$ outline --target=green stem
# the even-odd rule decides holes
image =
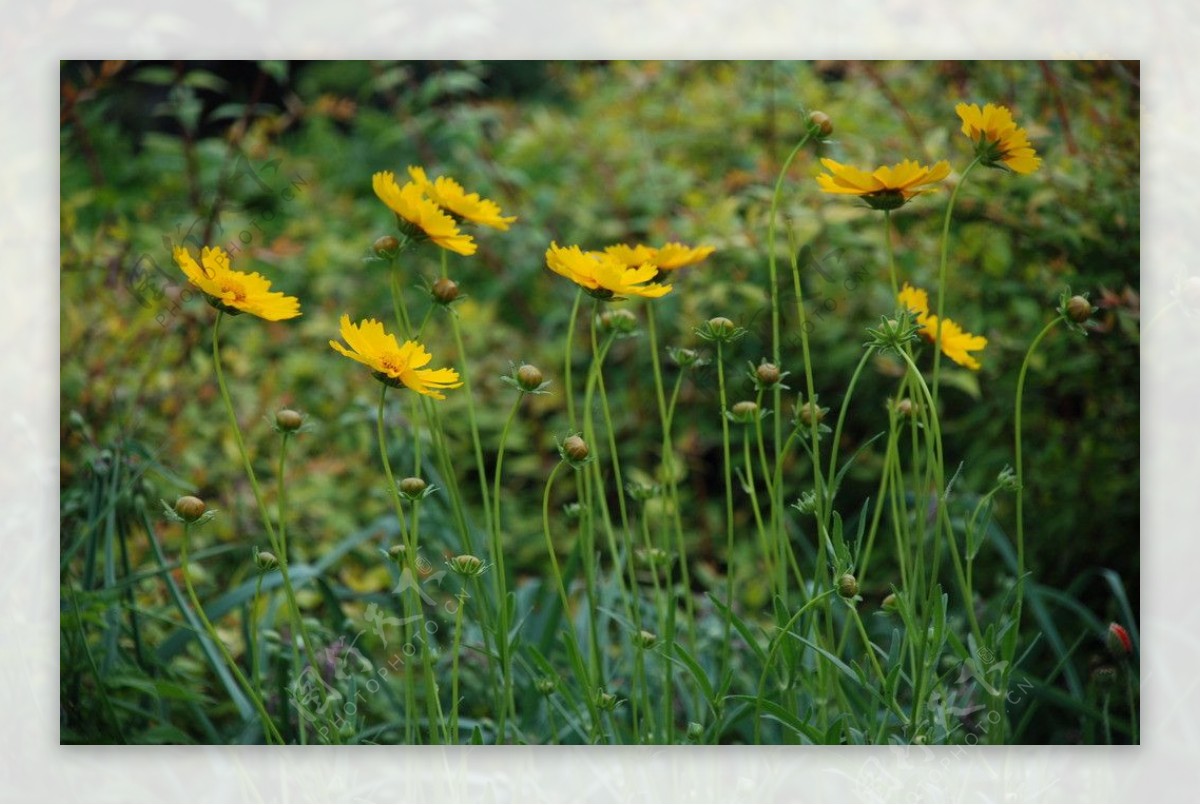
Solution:
[[[1030,362],[1035,351],[1042,341],[1063,318],[1059,316],[1047,323],[1032,342],[1025,356],[1019,373],[1015,401],[1014,441],[1017,487],[1016,508],[1017,542],[1017,579],[1013,629],[1019,633],[1023,602],[1025,571],[1024,512],[1023,501],[1024,497],[1022,413],[1023,401],[1026,377]]]
[[[223,373],[219,347],[219,332],[224,312],[218,311],[213,330],[212,354],[216,378],[232,429],[269,541],[276,552],[282,579],[289,606],[294,632],[300,636],[310,665],[316,672],[319,667],[312,648],[313,644],[298,605],[288,568],[286,544],[280,542],[269,516],[258,481],[249,457]],[[317,686],[323,706],[327,704],[328,698],[323,685]],[[337,731],[330,729],[328,733],[336,739]]]
[[[450,737],[448,743],[457,744],[459,740],[459,662],[463,616],[466,597],[460,593],[457,600],[458,605],[455,614],[455,621],[452,654],[451,685],[452,691]]]
[[[568,325],[564,354],[564,380],[568,413],[569,428],[573,433],[577,430],[574,400],[574,389],[572,383],[572,348],[578,313],[582,300],[583,290],[581,287],[577,292],[572,308]]]
[[[815,131],[809,127],[805,133],[786,158],[776,179],[768,220],[768,259],[770,294],[772,317],[772,361],[776,367],[781,367],[781,317],[777,274],[776,231],[779,207],[783,184],[792,163]],[[783,452],[782,415],[782,384],[776,384],[773,390],[772,403],[774,412],[773,433],[773,447],[776,472],[771,491],[772,520],[777,542],[790,545],[786,532],[786,519],[784,515],[782,479],[780,470]],[[804,341],[804,357],[806,372],[808,372],[808,352],[803,311],[801,306],[801,328]],[[809,393],[811,398],[812,384],[809,380]]]
[[[398,561],[402,584],[406,573],[411,573],[408,566],[415,561],[414,550],[409,534],[406,520],[388,455],[384,427],[384,414],[388,385],[382,384],[377,416],[377,437],[381,460],[394,506],[401,537],[405,550],[402,560]],[[416,699],[411,673],[406,667],[404,684],[406,703],[406,742],[410,744],[414,742]],[[402,593],[400,597],[404,618],[405,643],[411,643],[411,596],[407,596]]]
[[[184,523],[184,537],[181,547],[181,559],[180,566],[186,589],[194,610],[212,641],[218,648],[223,658],[256,709],[263,723],[265,734],[268,740],[272,739],[281,746],[285,743],[253,686],[247,680],[207,616],[192,584],[188,561],[188,547],[190,540],[191,523]]]
[[[493,514],[491,519],[493,528],[492,549],[496,571],[499,610],[498,627],[498,651],[500,660],[503,688],[499,709],[498,728],[498,740],[502,743],[506,738],[505,728],[508,711],[516,718],[511,667],[511,659],[509,655],[508,636],[507,576],[505,566],[501,532],[501,502],[500,489],[503,460],[508,434],[525,392],[519,392],[501,433],[495,467],[492,498]]]
[[[895,265],[893,248],[892,244],[890,210],[884,210],[884,240],[887,259],[892,290],[892,297],[894,301],[898,300],[899,294],[899,287]]]
[[[944,320],[944,307],[948,262],[948,240],[953,211],[958,194],[972,170],[979,164],[981,158],[977,156],[963,172],[952,192],[946,208],[941,235],[938,282],[937,323],[934,343],[937,348],[934,352],[933,383],[933,399],[936,413],[940,385],[941,339],[941,331]]]
[[[732,614],[734,603],[734,517],[731,458],[727,399],[723,366],[723,340],[717,340],[717,361],[722,429],[722,443],[724,459],[724,475],[726,506],[726,605]],[[726,675],[732,672],[732,617],[726,617],[722,649],[723,665]]]

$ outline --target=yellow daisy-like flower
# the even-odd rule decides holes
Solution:
[[[419,393],[437,399],[446,399],[439,389],[452,389],[462,386],[457,372],[451,368],[435,369],[423,369],[431,360],[431,356],[419,342],[410,340],[400,345],[392,334],[386,332],[381,323],[373,319],[365,319],[358,325],[353,324],[347,314],[340,318],[340,334],[350,349],[333,340],[328,343],[337,352],[367,366],[373,370],[376,378],[395,388],[402,384]]]
[[[945,178],[950,172],[949,163],[944,160],[929,166],[923,166],[912,160],[905,160],[892,166],[882,166],[869,173],[854,167],[842,164],[828,158],[822,158],[821,163],[830,173],[818,175],[817,180],[822,190],[829,193],[855,195],[860,197],[875,209],[889,210],[898,208],[914,196],[924,192],[922,186],[934,184]]]
[[[231,270],[229,255],[219,247],[204,247],[201,252],[201,265],[197,263],[188,251],[180,245],[173,249],[174,260],[187,277],[190,283],[204,292],[217,308],[234,314],[245,312],[270,321],[290,319],[301,315],[299,299],[282,293],[270,291],[270,282],[258,273],[245,273]]]
[[[461,219],[503,231],[508,230],[510,224],[517,220],[517,216],[503,217],[500,208],[495,202],[482,198],[476,193],[469,193],[454,179],[441,175],[431,182],[421,167],[409,166],[408,171],[414,183],[420,187],[426,196],[446,210]]]
[[[1025,129],[1017,127],[1009,108],[988,103],[982,109],[976,104],[958,103],[954,109],[962,121],[962,132],[975,143],[977,152],[985,164],[994,167],[1006,167],[1020,174],[1030,174],[1039,168],[1041,160],[1029,142]]]
[[[678,242],[671,242],[657,248],[641,245],[631,246],[620,244],[607,247],[604,252],[629,267],[636,267],[650,262],[663,272],[688,266],[702,261],[715,251],[715,247],[705,246],[692,248]]]
[[[981,367],[979,361],[969,353],[984,349],[988,343],[986,337],[974,335],[963,330],[957,323],[946,317],[941,324],[941,352],[958,364],[977,372]],[[928,295],[925,290],[915,288],[906,283],[898,295],[898,302],[914,314],[922,336],[932,344],[938,337],[938,317],[929,310]]]
[[[605,252],[583,252],[578,246],[562,247],[553,242],[545,254],[547,266],[553,271],[575,282],[586,289],[595,297],[601,299],[612,299],[624,294],[655,298],[663,296],[672,289],[672,285],[651,282],[658,272],[658,268],[652,263],[645,263],[637,267],[631,267]]]
[[[442,248],[467,256],[474,254],[477,248],[471,236],[462,233],[453,218],[444,212],[437,204],[426,197],[420,185],[410,182],[400,187],[391,171],[373,173],[372,184],[376,195],[406,224],[411,236],[427,238]]]

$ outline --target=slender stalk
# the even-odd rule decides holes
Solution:
[[[310,665],[315,671],[319,669],[313,650],[313,645],[299,608],[290,576],[285,545],[281,544],[274,529],[249,457],[223,373],[219,347],[219,332],[224,312],[219,310],[213,326],[212,354],[216,378],[232,429],[266,532],[273,548],[276,552],[282,579],[289,606],[294,631],[300,635]],[[317,685],[323,706],[329,699],[323,685]],[[331,729],[330,734],[336,736],[336,731]]]
[[[415,560],[413,544],[409,538],[409,532],[387,451],[384,427],[384,414],[388,385],[382,384],[377,416],[377,437],[381,458],[394,506],[402,540],[405,547],[404,559],[399,562],[402,585],[404,582],[404,574],[412,572],[408,566]],[[411,672],[406,668],[404,685],[406,704],[406,743],[414,743],[415,727],[416,695]],[[401,605],[404,617],[404,627],[406,644],[411,644],[411,624],[414,618],[411,612],[411,596],[401,595]]]
[[[498,449],[493,483],[492,545],[493,559],[496,566],[499,611],[498,626],[498,652],[500,660],[503,689],[499,707],[498,730],[499,741],[503,742],[506,738],[505,728],[508,711],[516,718],[511,663],[509,654],[508,635],[509,628],[507,598],[508,587],[501,533],[501,502],[500,489],[503,460],[508,434],[525,392],[519,392],[501,433]]]
[[[781,319],[777,273],[776,232],[778,213],[783,184],[792,163],[815,131],[809,127],[784,161],[775,182],[768,221],[767,245],[771,311],[772,361],[777,367],[781,367]],[[781,470],[784,438],[782,432],[782,387],[777,383],[772,394],[772,406],[774,411],[773,434],[773,448],[776,471],[771,496],[773,529],[777,531],[776,539],[781,543],[787,543],[786,522],[784,515]],[[806,372],[808,368],[807,340],[804,344],[804,357]],[[801,330],[804,338],[805,321],[801,307]],[[810,380],[809,385],[810,398],[812,385]]]
[[[731,457],[727,399],[723,366],[723,340],[717,340],[717,361],[720,403],[720,414],[722,422],[722,443],[724,459],[724,475],[726,507],[726,604],[732,614],[734,602],[734,517]],[[726,617],[722,649],[723,665],[726,674],[730,673],[732,668],[732,617]]]
[[[577,318],[583,295],[583,290],[581,286],[576,294],[569,320],[564,351],[564,385],[565,385],[569,427],[572,432],[577,430],[574,402],[574,390],[572,382],[572,348]]]
[[[1015,400],[1014,419],[1014,443],[1017,487],[1016,508],[1017,544],[1017,573],[1016,596],[1014,607],[1014,629],[1019,631],[1023,602],[1025,571],[1024,512],[1023,501],[1024,497],[1022,413],[1026,377],[1030,362],[1035,351],[1042,341],[1063,318],[1059,316],[1047,323],[1035,338],[1027,351],[1019,373]]]
[[[939,398],[941,351],[941,331],[944,320],[944,307],[948,261],[948,241],[950,225],[953,211],[958,194],[972,170],[979,164],[981,158],[977,156],[963,172],[952,192],[946,208],[941,235],[940,249],[937,312],[937,324],[934,344],[939,348],[934,351],[933,381],[932,390],[935,412]]]
[[[893,300],[897,300],[899,296],[899,287],[895,265],[891,233],[891,210],[884,210],[884,238],[885,250],[887,257]]]
[[[180,566],[186,589],[194,610],[212,641],[218,648],[223,658],[256,709],[262,721],[266,737],[283,746],[285,742],[271,719],[255,689],[246,678],[208,618],[192,584],[188,563],[188,551],[191,524],[184,522],[184,538],[182,542]]]
[[[465,607],[466,596],[460,593],[457,599],[457,607],[455,613],[455,621],[452,654],[451,685],[451,695],[450,739],[448,743],[456,744],[460,741],[459,724],[459,663],[462,629],[463,615]]]

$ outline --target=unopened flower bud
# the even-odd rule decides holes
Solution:
[[[595,703],[597,707],[601,710],[609,711],[614,710],[619,703],[619,701],[616,695],[605,691],[601,689],[597,691]]]
[[[637,636],[636,641],[639,646],[644,649],[650,649],[655,645],[658,639],[657,635],[646,630],[640,630]]]
[[[274,554],[268,551],[258,551],[255,555],[255,563],[257,568],[262,572],[270,571],[278,567],[278,559]]]
[[[543,373],[536,367],[529,364],[522,364],[517,371],[517,379],[522,390],[527,391],[532,391],[538,388],[543,382]]]
[[[743,424],[749,424],[754,422],[758,417],[759,407],[755,401],[743,400],[734,404],[730,412],[732,419],[736,422]]]
[[[895,402],[895,410],[901,417],[910,418],[914,416],[919,410],[918,405],[909,398],[904,398]]]
[[[629,334],[635,331],[638,323],[636,317],[631,311],[624,309],[617,309],[613,310],[607,310],[599,316],[599,323],[603,331],[618,334]]]
[[[395,560],[399,561],[406,555],[407,547],[402,544],[398,544],[391,546],[388,550],[388,554]]]
[[[886,611],[895,611],[897,607],[897,596],[893,593],[889,593],[883,600],[881,604],[881,608]]]
[[[846,573],[839,577],[837,587],[839,595],[845,598],[853,598],[858,595],[859,587],[856,579],[852,574]]]
[[[387,259],[394,257],[399,252],[400,243],[398,239],[391,235],[378,238],[373,245],[373,250],[376,256]]]
[[[563,448],[566,454],[572,461],[581,462],[587,459],[589,454],[589,449],[585,441],[579,435],[573,435],[568,437],[563,443]]]
[[[556,690],[558,683],[557,679],[550,677],[542,677],[537,680],[535,684],[537,691],[547,697]]]
[[[451,570],[466,578],[473,578],[482,575],[487,569],[483,561],[477,557],[469,554],[452,557],[447,563]]]
[[[175,513],[184,520],[189,523],[196,522],[205,512],[207,507],[204,501],[194,496],[183,496],[177,499],[174,508]]]
[[[427,485],[425,481],[418,477],[408,477],[401,480],[398,485],[400,492],[410,500],[419,498],[426,489]]]
[[[828,137],[832,133],[833,129],[831,118],[825,113],[821,111],[813,111],[809,116],[809,123],[812,129],[822,138]]]
[[[723,335],[727,336],[732,334],[735,330],[735,325],[731,320],[725,317],[714,317],[707,321],[709,329],[716,335]]]
[[[818,424],[824,419],[828,409],[815,405],[812,401],[808,401],[801,406],[798,413],[799,418],[802,423],[807,426],[812,426],[815,415],[815,420]]]
[[[297,411],[290,409],[280,409],[276,415],[276,424],[282,431],[293,432],[299,429],[303,424],[303,416]]]
[[[692,721],[694,722],[689,722],[687,729],[687,737],[689,740],[694,742],[700,740],[703,736],[704,728],[700,723]]]
[[[1084,297],[1080,295],[1075,295],[1070,298],[1067,303],[1067,312],[1072,321],[1077,323],[1081,323],[1085,321],[1091,316],[1093,308],[1090,302]]]
[[[456,282],[446,277],[441,277],[434,282],[431,289],[432,295],[437,302],[444,305],[449,304],[457,299],[459,295],[459,287]]]
[[[1109,652],[1117,657],[1127,657],[1132,654],[1133,648],[1132,641],[1126,629],[1120,625],[1114,622],[1109,625],[1106,636],[1106,642]]]
[[[756,368],[755,373],[759,382],[766,386],[772,386],[780,381],[781,377],[780,369],[774,363],[762,363]]]

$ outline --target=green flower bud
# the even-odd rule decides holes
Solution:
[[[846,573],[839,577],[837,586],[838,594],[845,598],[853,598],[858,595],[859,587],[856,579],[852,574]]]
[[[272,553],[268,551],[257,551],[254,558],[256,566],[260,572],[265,572],[276,569],[279,563],[277,557]]]
[[[755,373],[759,382],[764,386],[768,387],[773,386],[781,380],[781,373],[779,368],[773,363],[763,362],[755,369]]]
[[[579,435],[573,435],[568,437],[563,443],[563,450],[570,459],[575,462],[581,462],[587,459],[589,454],[589,449],[585,441]]]
[[[543,373],[536,367],[529,364],[522,364],[517,371],[517,379],[521,389],[528,392],[536,390],[543,383]]]
[[[694,721],[689,723],[687,729],[687,736],[688,740],[695,742],[700,740],[703,736],[704,730],[703,726],[699,723]]]
[[[642,649],[650,649],[657,643],[658,637],[654,633],[641,629],[636,637],[636,642]]]
[[[448,305],[457,299],[459,295],[459,287],[455,281],[445,277],[441,277],[434,282],[431,289],[432,297],[439,303],[443,305]]]
[[[297,411],[290,409],[281,409],[276,414],[276,424],[281,431],[290,432],[296,431],[303,425],[304,417]]]
[[[1087,320],[1091,315],[1093,311],[1093,307],[1089,301],[1084,297],[1080,295],[1075,295],[1069,299],[1066,306],[1068,315],[1071,320],[1077,323],[1081,323]]]
[[[408,477],[401,480],[398,485],[400,491],[404,496],[410,500],[415,500],[421,498],[427,487],[426,481],[418,477]]]
[[[833,128],[831,118],[825,113],[821,111],[812,111],[809,116],[809,123],[812,131],[821,138],[825,138],[831,135]]]
[[[386,259],[394,258],[399,251],[400,245],[399,240],[392,235],[379,237],[373,244],[373,250],[376,256]]]
[[[447,563],[451,570],[466,578],[473,578],[481,575],[488,569],[482,560],[475,556],[467,554],[452,557]]]
[[[204,514],[207,508],[204,501],[194,496],[181,496],[175,503],[174,510],[177,515],[187,522],[193,523],[200,519]]]
[[[637,320],[635,315],[627,309],[605,310],[598,319],[601,330],[607,333],[614,333],[620,335],[630,335],[637,329]]]
[[[735,422],[742,424],[750,424],[757,420],[759,415],[759,407],[756,402],[745,400],[734,404],[730,412],[730,418]]]

